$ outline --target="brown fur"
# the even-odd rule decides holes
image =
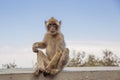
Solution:
[[[68,48],[65,47],[64,37],[62,33],[60,32],[60,28],[61,22],[52,17],[53,18],[51,18],[47,21],[45,23],[47,30],[47,31],[42,42],[37,42],[33,44],[33,52],[37,52],[37,63],[38,63],[35,73],[35,75],[38,75],[39,73],[39,71],[43,71],[51,74],[54,75],[61,71],[64,67],[68,61],[69,57],[69,52]],[[42,49],[44,49],[45,47],[46,51],[46,56],[42,51],[38,50],[38,48]]]

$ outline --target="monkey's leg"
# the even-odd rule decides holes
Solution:
[[[49,73],[54,73],[55,70],[56,72],[56,70],[52,68],[56,67],[59,61],[62,54],[61,52],[56,52],[56,53],[52,59],[49,63],[46,68],[46,72]],[[52,72],[52,71],[53,71],[54,72]]]
[[[48,59],[47,58],[42,51],[39,50],[37,54],[37,65],[36,69],[34,73],[37,77],[38,76],[40,72],[44,72],[45,70],[45,64],[48,63]]]
[[[69,59],[69,49],[68,48],[66,48],[64,50],[63,53],[61,53],[61,55],[59,56],[59,60],[57,61],[57,63],[53,64],[56,65],[56,68],[50,69],[50,74],[55,75],[60,72],[64,67],[66,65]],[[58,57],[58,55],[59,53],[54,56],[57,56],[57,57],[55,58],[55,57],[53,57],[53,62],[54,62],[54,60],[56,60],[56,58],[58,59],[57,57]],[[51,61],[51,64],[52,64],[52,61]],[[56,62],[56,61],[55,62]]]
[[[59,61],[57,67],[58,70],[61,71],[67,63],[69,59],[69,49],[67,48],[65,48]]]

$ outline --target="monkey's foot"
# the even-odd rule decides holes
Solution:
[[[45,72],[45,70],[41,69],[36,69],[34,73],[34,74],[37,78],[42,72]]]
[[[51,72],[51,68],[46,68],[45,71],[46,73],[50,73]]]
[[[34,74],[37,78],[41,72],[42,73],[42,71],[40,71],[38,68],[34,73]]]
[[[54,76],[60,72],[60,70],[56,69],[52,69],[50,72],[46,71],[48,72],[43,72],[44,77],[50,76]]]
[[[55,75],[59,73],[61,71],[58,69],[52,69],[50,73],[51,75]]]
[[[49,75],[55,75],[61,71],[58,69],[52,69],[50,70],[46,70],[46,72],[45,73]]]

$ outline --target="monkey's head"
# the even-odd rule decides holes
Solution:
[[[47,21],[45,21],[45,24],[48,32],[52,35],[56,35],[60,30],[61,21],[59,21],[53,17],[52,17]]]

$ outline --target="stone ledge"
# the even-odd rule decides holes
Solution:
[[[44,77],[42,74],[37,78],[33,75],[34,69],[30,68],[18,69],[0,69],[0,80],[120,80],[120,67],[69,67],[71,68],[66,68],[60,73],[54,77]]]

